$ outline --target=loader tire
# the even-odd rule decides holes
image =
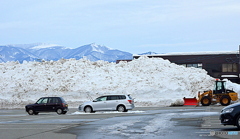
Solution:
[[[209,106],[211,103],[211,98],[208,96],[204,96],[201,100],[202,107],[203,106]]]
[[[220,102],[222,106],[226,106],[230,104],[231,102],[231,100],[229,96],[222,96],[220,100]]]

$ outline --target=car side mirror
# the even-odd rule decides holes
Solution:
[[[97,100],[93,100],[93,102],[97,102]]]

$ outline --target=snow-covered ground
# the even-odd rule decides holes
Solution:
[[[81,103],[105,94],[130,94],[135,100],[135,106],[167,106],[173,103],[181,103],[183,97],[196,97],[198,92],[201,91],[212,89],[215,79],[209,76],[205,70],[194,68],[188,68],[174,64],[160,58],[152,58],[142,57],[129,62],[120,62],[119,64],[102,61],[92,62],[84,58],[79,60],[71,59],[68,60],[64,59],[57,61],[35,62],[24,62],[21,64],[14,62],[0,63],[0,108],[22,108],[27,104],[32,103],[41,97],[46,96],[61,96],[67,101],[70,107],[77,107]],[[228,88],[240,93],[240,89],[239,85],[227,81]]]

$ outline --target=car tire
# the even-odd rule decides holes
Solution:
[[[38,112],[34,112],[34,115],[38,115],[40,113]]]
[[[60,108],[59,107],[56,111],[57,114],[59,115],[63,114],[63,110]]]
[[[84,109],[85,113],[92,113],[93,111],[91,106],[86,106]]]
[[[226,106],[230,104],[231,102],[231,100],[229,96],[222,96],[220,100],[220,102],[222,106]]]
[[[28,112],[29,115],[33,115],[35,113],[33,109],[29,109]]]
[[[236,119],[236,125],[239,130],[240,130],[240,115],[238,115],[238,117]]]
[[[240,130],[240,114],[236,119],[236,125],[239,130]]]
[[[117,111],[120,112],[126,112],[126,110],[125,106],[121,105],[120,104],[117,108]]]
[[[211,98],[208,96],[204,96],[201,100],[202,107],[203,106],[209,106],[211,103]]]

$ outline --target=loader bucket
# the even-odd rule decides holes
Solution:
[[[197,106],[198,104],[198,99],[197,101],[196,97],[192,98],[184,98],[186,97],[183,98],[184,102],[184,106],[190,105]]]

